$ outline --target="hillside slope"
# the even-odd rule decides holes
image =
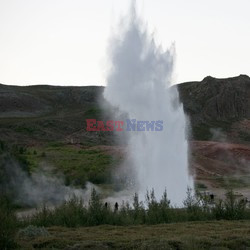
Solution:
[[[32,86],[24,87],[0,85],[0,136],[1,140],[23,145],[32,145],[52,141],[69,142],[76,143],[75,139],[79,142],[87,144],[106,144],[106,139],[107,133],[100,136],[99,134],[87,133],[85,130],[85,118],[100,118],[102,115],[98,102],[102,99],[103,88],[94,86],[84,87],[72,87],[38,86]]]
[[[86,133],[85,128],[85,118],[100,118],[104,116],[100,103],[102,98],[103,87],[92,86],[84,87],[61,87],[42,85],[44,86],[30,86],[26,87],[14,86],[0,85],[0,136],[1,140],[8,141],[15,143],[34,143],[46,141],[58,141],[89,144],[112,144],[112,135],[105,133]],[[180,99],[184,106],[184,110],[190,118],[192,126],[193,140],[227,140],[233,142],[248,143],[250,140],[250,77],[241,74],[240,76],[226,79],[218,79],[210,77],[206,77],[200,82],[191,82],[179,84],[178,87],[180,95]]]
[[[110,132],[86,132],[85,118],[92,118],[108,120],[111,116],[103,113],[104,109],[107,105],[104,101],[102,95],[104,88],[95,86],[79,87],[31,86],[25,87],[0,85],[0,141],[14,146],[14,155],[23,162],[29,172],[46,165],[52,166],[55,170],[64,174],[66,183],[82,186],[89,180],[97,184],[110,184],[110,173],[121,161],[126,151],[124,145],[117,145],[114,134]],[[241,75],[233,78],[221,79],[206,77],[200,82],[189,82],[178,85],[180,99],[184,106],[185,111],[190,120],[191,126],[190,140],[191,150],[190,165],[198,184],[211,188],[226,187],[228,183],[232,186],[248,188],[250,176],[250,80],[248,76]]]
[[[183,103],[185,112],[188,114],[191,120],[194,139],[199,140],[225,140],[239,142],[244,142],[248,143],[250,140],[250,78],[244,74],[237,77],[222,79],[217,79],[209,76],[205,78],[200,82],[189,82],[178,85],[181,100]]]

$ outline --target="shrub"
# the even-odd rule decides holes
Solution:
[[[201,208],[198,201],[196,196],[194,194],[193,196],[192,190],[193,189],[189,188],[187,190],[187,197],[184,201],[183,203],[186,209],[189,221],[190,220],[195,220],[199,219],[199,216],[201,212]]]
[[[103,204],[100,196],[95,189],[92,189],[91,196],[87,206],[85,206],[82,200],[75,197],[66,202],[54,209],[49,209],[44,206],[42,210],[37,213],[30,218],[25,220],[26,225],[32,224],[38,226],[52,226],[54,225],[70,227],[85,226],[93,226],[105,224],[116,225],[127,225],[150,224],[177,222],[202,220],[223,219],[231,220],[234,219],[243,219],[250,218],[249,209],[246,209],[246,201],[237,199],[235,195],[231,192],[228,193],[225,201],[211,202],[209,195],[199,193],[193,194],[191,189],[187,189],[187,197],[184,202],[184,207],[180,208],[172,207],[167,197],[167,192],[165,191],[160,201],[155,198],[154,190],[146,193],[146,205],[140,201],[137,193],[134,194],[132,206],[128,203],[123,202],[119,209],[112,209],[108,203]]]
[[[27,217],[25,221],[27,225],[32,224],[38,226],[49,226],[54,225],[53,222],[55,222],[53,215],[52,217],[52,212],[44,205],[41,210],[39,210],[31,217]]]
[[[61,205],[59,206],[54,209],[50,209],[45,206],[43,206],[42,210],[41,210],[31,217],[26,219],[26,224],[32,224],[38,226],[50,226],[57,225],[69,227],[74,227],[82,225],[86,225],[87,217],[87,211],[85,207],[83,206],[83,202],[82,200],[75,197],[74,197],[69,200],[70,201],[66,201]]]
[[[244,217],[245,212],[246,208],[246,201],[243,199],[238,199],[232,190],[230,190],[226,195],[226,199],[224,203],[225,209],[225,219],[233,220],[238,219],[243,219]]]
[[[104,207],[100,199],[100,197],[95,189],[93,188],[91,192],[91,196],[89,201],[88,214],[88,224],[91,225],[98,225],[103,224],[104,220]]]
[[[170,201],[167,197],[167,190],[165,190],[162,197],[160,201],[160,208],[161,218],[164,223],[166,223],[170,221]]]
[[[46,153],[44,152],[42,152],[41,157],[46,157]]]
[[[226,216],[224,216],[225,213],[223,201],[220,199],[215,205],[212,211],[213,214],[216,219],[222,219]]]
[[[145,223],[145,210],[142,202],[139,201],[139,197],[137,193],[136,192],[133,198],[133,210],[130,210],[129,212],[132,217],[133,220],[133,224],[141,224]]]
[[[231,190],[226,193],[226,198],[224,201],[220,200],[216,203],[213,209],[212,213],[213,213],[215,218],[217,219],[236,220],[242,219],[246,219],[248,218],[246,205],[247,207],[247,201],[244,199],[237,198],[237,197],[232,190]]]
[[[148,192],[147,191],[146,197],[146,201],[148,209],[147,212],[147,223],[152,224],[162,223],[166,223],[170,221],[170,212],[169,214],[170,208],[170,201],[169,199],[168,201],[166,189],[159,203],[156,199],[155,196],[154,191],[153,189],[150,193]]]
[[[13,211],[12,206],[10,202],[7,197],[1,195],[0,200],[0,249],[12,249],[16,247],[17,245],[15,241],[15,236],[17,229],[17,220]]]

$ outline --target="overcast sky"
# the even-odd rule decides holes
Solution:
[[[105,79],[106,61],[106,51],[108,40],[120,17],[125,15],[129,8],[130,0],[0,0],[0,83],[24,85],[35,84],[82,85],[106,85]],[[250,74],[250,0],[137,0],[138,13],[148,25],[150,31],[155,33],[157,42],[166,48],[175,41],[177,54],[176,69],[176,82],[200,80],[209,75],[222,78],[242,74]]]

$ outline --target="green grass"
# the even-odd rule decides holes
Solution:
[[[158,249],[181,249],[185,250],[194,249],[192,250],[201,249],[248,249],[250,246],[250,221],[211,221],[209,222],[191,222],[181,223],[163,224],[151,226],[111,226],[107,225],[92,227],[78,228],[74,229],[62,227],[52,227],[46,228],[51,236],[45,237],[37,237],[32,239],[19,238],[18,242],[22,249],[28,250],[31,249],[64,249],[68,247],[67,249]]]
[[[52,167],[55,172],[63,173],[65,176],[67,184],[73,184],[77,186],[85,186],[86,181],[90,181],[96,184],[101,184],[110,183],[111,179],[111,170],[118,164],[118,160],[107,154],[102,152],[101,150],[95,149],[82,148],[70,145],[64,145],[60,143],[51,143],[46,146],[40,147],[32,147],[27,149],[24,154],[29,165],[29,169],[31,172],[39,166],[39,164],[45,163]]]

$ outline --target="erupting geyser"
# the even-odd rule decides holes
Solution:
[[[179,103],[179,98],[177,88],[173,87],[170,88],[172,77],[174,58],[174,46],[166,51],[156,45],[152,36],[148,34],[141,21],[138,17],[134,6],[133,5],[128,17],[118,35],[112,39],[109,56],[111,64],[111,68],[107,77],[107,86],[104,93],[105,98],[114,106],[119,108],[122,112],[126,113],[129,119],[134,119],[142,121],[163,121],[163,131],[144,131],[126,132],[128,139],[127,167],[131,170],[127,172],[133,180],[134,186],[134,190],[140,194],[144,194],[148,190],[154,189],[156,198],[160,199],[165,189],[167,189],[168,196],[172,204],[181,205],[186,195],[187,187],[193,185],[192,179],[188,173],[188,144],[186,136],[186,120],[182,104]]]

